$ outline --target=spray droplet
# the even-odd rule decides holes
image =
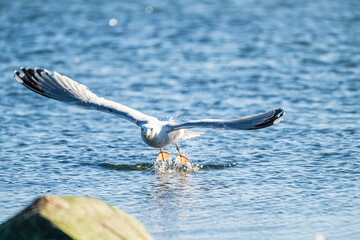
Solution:
[[[315,236],[315,240],[326,240],[326,238],[320,233],[316,233]]]
[[[145,13],[148,14],[154,13],[152,12],[154,11],[153,7],[149,6],[148,5],[145,9]]]
[[[113,26],[117,25],[117,20],[115,19],[110,19],[109,22],[109,26],[113,27]]]

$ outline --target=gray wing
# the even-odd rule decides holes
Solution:
[[[56,72],[52,73],[49,71],[35,68],[35,70],[21,67],[22,73],[15,71],[14,76],[16,80],[26,87],[35,92],[46,97],[50,98],[72,105],[88,109],[97,110],[115,115],[130,121],[138,125],[140,125],[146,122],[158,120],[155,118],[144,114],[138,111],[118,103],[101,98],[93,93],[84,85],[78,83],[67,77]]]
[[[170,131],[173,131],[181,129],[198,128],[210,128],[219,129],[242,130],[253,130],[267,127],[279,123],[284,119],[280,118],[285,114],[283,108],[273,110],[269,111],[259,114],[245,117],[239,119],[229,120],[207,119],[202,120],[190,121],[178,124],[170,124]]]

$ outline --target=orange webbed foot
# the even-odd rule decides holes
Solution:
[[[187,157],[183,155],[177,154],[177,158],[180,164],[186,164],[190,162],[190,161]]]
[[[159,153],[157,157],[160,161],[161,160],[165,161],[170,155],[170,153],[165,151],[163,151]]]

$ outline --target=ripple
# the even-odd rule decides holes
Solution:
[[[149,169],[153,167],[153,164],[147,163],[141,163],[133,165],[123,164],[113,164],[105,163],[101,163],[98,165],[108,169],[111,169],[119,171],[144,171]]]
[[[166,161],[157,160],[153,163],[141,163],[130,165],[132,164],[120,164],[100,163],[99,166],[106,168],[115,170],[120,171],[145,171],[150,170],[155,173],[164,173],[168,174],[179,173],[195,173],[202,169],[210,170],[211,169],[222,169],[236,166],[236,163],[224,164],[196,164],[194,163],[180,164],[176,158],[169,157]]]

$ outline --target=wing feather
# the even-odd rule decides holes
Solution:
[[[279,123],[284,119],[280,118],[285,114],[283,108],[273,110],[269,111],[259,114],[245,117],[239,119],[229,120],[209,119],[190,121],[178,124],[171,124],[170,131],[173,131],[181,129],[198,128],[211,128],[218,129],[241,130],[253,130],[267,127]]]
[[[96,110],[113,114],[130,121],[138,125],[151,121],[158,121],[155,117],[148,116],[136,110],[115,102],[104,99],[99,97],[93,93],[84,85],[78,83],[67,77],[56,72],[52,73],[48,70],[25,68],[21,67],[22,73],[15,71],[14,76],[16,80],[26,87],[35,92],[46,97],[50,98],[72,105],[88,109]]]

